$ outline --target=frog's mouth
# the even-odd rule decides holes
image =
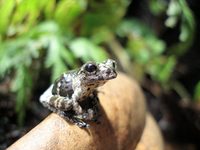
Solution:
[[[115,70],[108,69],[105,71],[104,72],[101,76],[99,76],[98,80],[100,81],[105,80],[103,81],[113,79],[117,77],[117,74]]]
[[[107,69],[103,71],[100,71],[102,72],[95,74],[97,75],[91,75],[87,77],[87,81],[86,79],[82,79],[86,81],[84,82],[89,85],[97,83],[98,85],[98,81],[100,83],[104,83],[109,80],[113,79],[117,77],[117,74],[115,70],[109,69],[111,70]]]

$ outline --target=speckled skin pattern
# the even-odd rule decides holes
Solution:
[[[98,115],[98,106],[97,87],[101,86],[111,79],[116,78],[117,75],[116,70],[116,61],[109,59],[101,63],[91,62],[85,63],[82,67],[77,70],[73,70],[62,74],[54,83],[51,89],[52,95],[44,100],[40,100],[43,105],[59,115],[73,123],[74,123],[80,127],[88,127],[89,125],[82,120],[96,120]],[[80,104],[88,101],[88,107],[82,108]]]

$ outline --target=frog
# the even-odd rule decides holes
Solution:
[[[56,113],[67,120],[81,127],[90,127],[85,121],[90,120],[95,120],[98,115],[99,108],[98,92],[97,88],[104,85],[108,81],[117,77],[116,66],[116,60],[108,59],[100,63],[98,63],[93,61],[89,61],[82,65],[80,68],[66,72],[60,75],[60,77],[56,79],[54,83],[41,95],[40,100],[44,107],[46,107],[52,111]],[[86,103],[90,103],[88,107],[82,107],[80,103]]]

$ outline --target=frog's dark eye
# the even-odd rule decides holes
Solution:
[[[85,66],[85,70],[88,72],[93,72],[97,70],[97,66],[94,64],[90,63]]]

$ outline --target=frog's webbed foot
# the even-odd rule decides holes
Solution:
[[[86,123],[81,120],[79,120],[75,122],[76,125],[82,128],[89,128],[90,126],[90,125]]]

